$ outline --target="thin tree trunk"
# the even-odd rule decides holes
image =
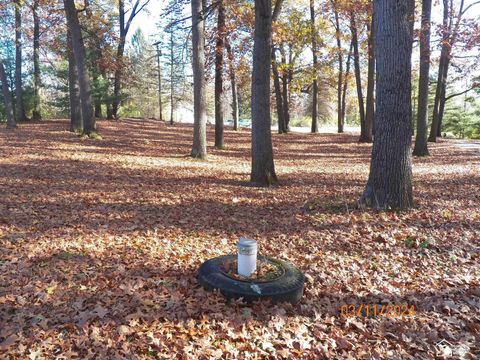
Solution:
[[[277,66],[276,57],[276,52],[274,46],[272,46],[272,72],[274,83],[275,97],[276,103],[276,107],[278,126],[278,133],[280,134],[287,133],[286,128],[284,116],[283,99],[282,90],[280,82],[280,78]]]
[[[8,86],[8,82],[3,62],[4,61],[0,60],[0,81],[2,89],[2,92],[4,100],[5,109],[7,120],[7,128],[11,129],[17,127],[15,119],[13,112],[12,95],[10,90]]]
[[[334,12],[336,32],[336,37],[338,57],[339,69],[337,85],[337,106],[338,112],[337,110],[338,120],[338,133],[344,133],[344,117],[342,117],[342,99],[343,73],[343,52],[341,40],[341,35],[339,17],[338,11],[336,7],[336,1],[331,0],[332,7]]]
[[[174,67],[175,63],[174,54],[174,37],[173,30],[171,30],[170,33],[170,125],[174,124],[174,109],[175,103],[174,105],[175,80]]]
[[[362,140],[365,142],[372,142],[372,134],[374,119],[374,100],[375,78],[375,64],[374,41],[374,35],[373,31],[374,23],[374,17],[372,12],[371,23],[367,25],[368,37],[368,72],[366,105],[365,126],[365,136]]]
[[[431,23],[431,18],[432,0],[422,0],[422,15],[420,37],[420,67],[419,82],[418,99],[417,122],[417,126],[415,145],[413,155],[418,156],[425,156],[429,155],[427,143],[427,129],[428,107],[429,80],[430,58],[430,45]]]
[[[191,0],[192,16],[192,45],[193,49],[192,60],[192,66],[194,82],[194,129],[193,144],[191,156],[195,158],[205,159],[207,155],[206,126],[206,92],[205,69],[205,56],[204,17],[202,0]]]
[[[39,0],[34,0],[32,8],[34,25],[33,38],[33,56],[34,78],[34,88],[33,109],[32,120],[37,121],[42,120],[40,104],[40,94],[39,94],[41,85],[40,66],[39,52],[40,50],[40,19],[38,15]]]
[[[15,65],[15,89],[16,101],[15,105],[16,113],[16,118],[17,122],[25,121],[28,120],[26,116],[24,107],[23,98],[22,71],[22,20],[21,9],[23,5],[23,0],[15,0],[15,46],[16,50]]]
[[[350,19],[351,21],[350,25],[352,36],[352,40],[354,55],[354,69],[356,81],[357,95],[358,99],[359,111],[361,127],[361,133],[359,141],[362,142],[368,142],[368,137],[366,133],[364,100],[363,97],[361,79],[360,60],[359,55],[358,34],[356,25],[355,16],[352,11],[350,15]]]
[[[412,39],[409,22],[410,11],[406,1],[374,0],[374,12],[376,17],[374,33],[376,48],[376,61],[378,78],[377,83],[376,110],[376,132],[373,147],[369,179],[359,202],[377,209],[405,209],[413,206],[412,185],[411,140],[411,69]]]
[[[312,85],[312,114],[311,133],[318,133],[318,90],[317,67],[318,63],[317,52],[317,36],[315,22],[315,13],[314,0],[310,0],[310,18],[311,22],[312,42],[312,51],[314,74],[314,79]]]
[[[346,64],[346,68],[343,86],[342,100],[341,107],[341,124],[345,124],[346,110],[346,98],[350,73],[351,58],[352,52],[353,43],[351,41],[350,44],[348,56]]]
[[[123,63],[122,65],[126,39],[125,22],[125,7],[124,0],[118,0],[119,18],[119,42],[117,47],[116,62],[117,60],[116,69],[114,75],[114,96],[112,104],[112,114],[114,118],[118,118],[118,111],[120,103],[120,96],[121,82]]]
[[[112,102],[108,101],[107,103],[106,101],[107,120],[113,120],[114,118],[113,111],[113,107]]]
[[[442,85],[444,81],[446,63],[447,61],[449,41],[449,34],[450,30],[448,25],[449,13],[449,0],[443,0],[443,28],[442,45],[439,66],[437,83],[434,104],[432,121],[430,133],[428,140],[430,142],[436,142],[437,135],[439,126],[439,111],[442,88]]]
[[[219,0],[217,3],[218,12],[216,40],[215,57],[215,147],[218,149],[224,149],[224,115],[223,110],[224,106],[223,81],[224,48],[225,26],[225,10],[223,0]]]
[[[408,3],[410,15],[409,21],[410,25],[410,29],[412,41],[412,48],[413,46],[414,33],[415,21],[415,4],[416,0],[408,0]],[[414,116],[415,102],[413,98],[414,97],[413,90],[412,93],[412,97],[410,102],[411,120],[411,132],[412,130],[411,136],[414,136],[415,128],[415,120]]]
[[[156,46],[157,56],[157,62],[158,82],[158,94],[159,114],[159,120],[163,122],[163,112],[162,93],[162,83],[161,64],[160,60],[161,54],[161,50],[159,49],[159,45],[157,42]]]
[[[227,42],[226,46],[227,50],[227,53],[229,61],[229,73],[231,86],[232,100],[232,108],[233,126],[233,130],[238,131],[239,108],[237,88],[236,76],[235,72],[233,51],[230,44]]]
[[[283,113],[283,117],[285,129],[285,133],[289,131],[290,113],[289,109],[288,76],[288,70],[284,69],[282,73],[282,97]],[[284,52],[282,52],[282,55],[281,60],[284,65],[286,65],[286,58]]]
[[[275,172],[271,131],[270,94],[270,71],[272,52],[272,5],[271,0],[255,0],[255,20],[252,83],[252,160],[251,176],[250,179],[253,184],[259,186],[265,186],[276,184],[278,180]],[[276,7],[280,5],[282,0],[277,0]]]
[[[101,99],[99,98],[95,98],[94,101],[94,114],[95,118],[102,118],[101,101]],[[98,80],[98,75],[95,74],[95,69],[93,69],[93,75],[92,77],[95,84]]]
[[[75,63],[77,70],[80,94],[83,124],[83,134],[88,136],[96,131],[96,124],[93,111],[92,98],[89,75],[86,65],[86,54],[78,16],[74,0],[64,0],[64,5],[67,19],[68,27],[71,33],[72,45],[74,55]]]
[[[442,85],[442,89],[440,99],[439,111],[438,116],[437,137],[441,137],[442,135],[442,127],[443,117],[445,109],[446,99],[446,81],[449,64],[450,60],[448,60],[446,65],[445,66],[445,80],[443,84]]]
[[[68,54],[69,76],[69,92],[70,114],[70,131],[82,133],[83,129],[81,110],[80,95],[78,83],[78,79],[74,56],[72,47],[70,31],[67,32],[68,46]]]

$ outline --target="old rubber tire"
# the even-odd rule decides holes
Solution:
[[[288,302],[294,304],[298,302],[303,295],[304,283],[304,275],[294,266],[287,262],[267,257],[259,256],[259,260],[265,260],[273,262],[279,265],[283,268],[284,272],[280,277],[274,280],[266,282],[244,281],[234,279],[226,275],[220,268],[221,264],[227,261],[236,259],[236,255],[227,255],[208,260],[202,264],[198,271],[197,279],[202,286],[207,290],[219,289],[224,296],[228,298],[242,298],[248,302],[260,299],[269,299],[275,302]]]

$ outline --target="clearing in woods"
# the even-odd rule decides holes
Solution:
[[[208,127],[209,159],[205,162],[189,159],[193,130],[187,125],[167,126],[156,121],[99,122],[103,140],[83,140],[67,131],[67,121],[23,124],[15,132],[0,129],[0,353],[19,356],[100,358],[170,356],[174,353],[189,356],[220,356],[225,353],[280,357],[290,355],[337,358],[347,351],[356,358],[366,355],[394,358],[414,352],[429,356],[480,354],[480,266],[479,230],[480,226],[480,157],[473,149],[458,147],[454,141],[444,140],[429,145],[431,157],[414,160],[414,192],[417,208],[405,213],[376,212],[355,206],[368,175],[370,145],[358,144],[356,135],[304,134],[273,135],[279,187],[261,189],[245,186],[250,170],[250,132],[226,131],[226,151],[212,148],[213,128]],[[202,290],[195,279],[197,267],[208,258],[235,252],[235,241],[242,235],[259,240],[260,253],[292,261],[307,275],[305,294],[298,306],[284,305],[226,303],[222,296]],[[346,303],[357,306],[388,303],[415,306],[413,317],[342,317],[339,308]]]

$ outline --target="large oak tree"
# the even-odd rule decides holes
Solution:
[[[271,131],[270,94],[270,75],[272,51],[272,19],[277,19],[283,0],[277,0],[273,14],[272,13],[272,4],[271,0],[255,0],[255,20],[254,41],[253,60],[252,83],[251,91],[252,97],[252,162],[250,179],[253,185],[265,186],[276,184],[278,180],[275,172]]]
[[[413,206],[412,187],[411,139],[411,72],[412,34],[410,27],[411,11],[409,5],[409,0],[374,0],[374,39],[376,46],[376,61],[378,78],[377,87],[375,125],[375,133],[369,178],[360,202],[377,209],[404,209]]]

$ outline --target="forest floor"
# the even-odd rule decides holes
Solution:
[[[355,134],[305,134],[273,135],[279,187],[262,189],[245,186],[249,176],[249,131],[226,131],[226,150],[209,149],[208,162],[189,159],[192,133],[190,125],[167,126],[156,121],[98,122],[104,140],[84,140],[66,131],[67,121],[23,124],[15,131],[0,129],[0,358],[58,359],[247,358],[377,359],[480,358],[480,157],[477,151],[458,147],[451,139],[430,146],[431,157],[414,160],[414,190],[417,207],[409,212],[376,212],[359,208],[356,204],[368,176],[370,145],[358,144]],[[196,281],[196,270],[205,259],[235,252],[235,243],[241,235],[259,240],[260,253],[292,261],[307,275],[304,298],[295,306],[284,304],[226,302],[220,294],[205,292]],[[408,305],[415,313],[400,317],[390,313],[345,318],[339,310],[344,304],[357,306]],[[213,129],[209,127],[209,140],[213,140]]]

